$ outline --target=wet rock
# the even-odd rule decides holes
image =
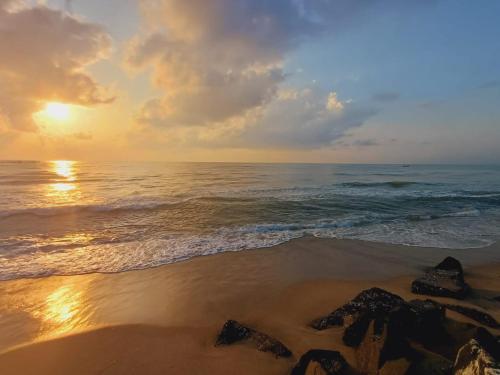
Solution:
[[[459,261],[452,257],[448,257],[431,270],[427,271],[425,275],[412,282],[412,292],[418,294],[447,297],[462,299],[466,296],[470,289],[469,285],[464,281],[463,270]]]
[[[500,374],[500,346],[496,338],[483,328],[479,328],[474,338],[472,339],[460,349],[457,355],[454,366],[454,375],[496,375]]]
[[[323,350],[319,350],[311,350],[304,354],[293,369],[290,375],[341,375],[346,373],[349,366],[343,356],[337,351]]]
[[[472,308],[458,305],[444,304],[447,309],[457,312],[478,322],[484,325],[492,328],[499,329],[500,325],[493,316],[485,312]]]
[[[248,340],[252,341],[256,345],[258,350],[265,352],[271,352],[277,357],[290,357],[292,354],[288,348],[280,342],[272,337],[260,332],[242,325],[236,321],[232,320],[227,320],[216,339],[216,346],[225,345],[229,345],[239,341]]]
[[[373,288],[363,291],[352,300],[325,317],[314,320],[310,325],[317,330],[323,330],[333,326],[349,326],[361,319],[362,316],[367,316],[368,318],[387,313],[395,307],[405,304],[405,301],[400,297],[396,295],[379,288]]]

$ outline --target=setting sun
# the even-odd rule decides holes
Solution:
[[[45,110],[46,115],[52,119],[56,120],[63,121],[68,119],[70,114],[70,109],[68,105],[62,103],[54,102],[49,102],[51,103],[47,103]]]

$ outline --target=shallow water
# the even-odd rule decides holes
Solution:
[[[350,238],[410,245],[459,248],[481,247],[496,242],[500,234],[500,166],[348,165],[177,163],[94,163],[55,161],[51,162],[0,162],[0,279],[92,272],[111,272],[150,267],[173,262],[204,254],[269,246],[308,234],[321,237]]]

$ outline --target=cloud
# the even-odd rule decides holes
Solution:
[[[335,112],[336,111],[340,111],[344,108],[344,104],[338,100],[336,92],[332,92],[328,95],[326,107],[329,111]]]
[[[85,67],[107,56],[111,47],[111,38],[101,26],[86,22],[62,12],[42,5],[28,6],[24,1],[0,0],[0,115],[11,129],[26,131],[36,131],[37,127],[32,118],[32,114],[42,109],[46,101],[58,101],[88,106],[110,102],[114,99],[88,74],[84,71]]]
[[[154,144],[158,147],[162,145],[210,148],[305,149],[327,147],[332,145],[350,129],[361,126],[372,116],[376,114],[376,110],[357,105],[351,102],[342,101],[333,93],[324,93],[308,88],[300,90],[288,88],[279,90],[274,98],[267,104],[246,112],[242,115],[223,121],[204,126],[194,127],[145,127],[131,137],[135,141],[141,142],[149,145]],[[334,96],[336,105],[332,108],[332,100]]]
[[[390,102],[398,100],[400,98],[400,94],[396,92],[380,92],[372,95],[372,99],[375,101],[382,102]]]
[[[376,146],[380,144],[379,143],[377,140],[373,139],[359,139],[361,140],[356,140],[352,142],[352,144],[353,146],[364,147]]]
[[[300,148],[314,148],[331,146],[338,139],[344,136],[347,130],[361,126],[371,117],[376,114],[376,110],[344,101],[340,101],[335,92],[324,95],[315,90],[305,89],[297,96],[287,100],[274,100],[262,110],[262,115],[253,121],[248,121],[240,133],[228,140],[227,145],[238,145],[245,147]]]
[[[356,26],[374,12],[386,6],[392,9],[405,9],[414,4],[428,3],[420,1],[401,2],[393,0],[360,1],[344,0],[164,0],[142,0],[140,4],[145,21],[144,29],[150,30],[130,40],[125,56],[125,65],[132,71],[150,70],[152,82],[163,94],[145,102],[138,112],[137,121],[144,133],[159,131],[171,142],[201,145],[243,147],[320,147],[329,145],[344,134],[347,129],[360,126],[374,114],[374,110],[352,101],[341,101],[334,90],[326,94],[318,89],[284,88],[288,75],[283,67],[287,55],[309,39]]]

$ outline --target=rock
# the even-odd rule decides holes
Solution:
[[[416,360],[412,364],[405,375],[452,375],[453,366],[453,362],[437,354],[423,350],[418,351]]]
[[[216,346],[232,344],[236,342],[248,339],[255,343],[258,350],[265,352],[272,352],[277,357],[289,357],[293,354],[287,347],[277,340],[265,334],[250,328],[246,327],[234,320],[228,320],[224,325],[216,340]]]
[[[338,351],[320,350],[315,349],[309,351],[302,356],[299,361],[293,369],[290,375],[338,375],[345,374],[349,366],[343,356]]]
[[[462,299],[466,296],[470,289],[470,287],[464,282],[463,270],[459,261],[451,257],[448,257],[435,267],[427,272],[425,275],[412,282],[412,292],[418,294],[447,297]]]
[[[474,320],[484,325],[492,328],[499,329],[500,325],[493,316],[485,312],[472,308],[458,305],[444,304],[447,309],[457,312]]]
[[[352,300],[325,317],[314,320],[310,325],[317,330],[323,330],[332,326],[349,326],[360,319],[361,316],[367,315],[371,317],[388,312],[395,307],[405,304],[405,301],[400,297],[396,295],[379,288],[373,288],[363,291]]]
[[[265,334],[261,333],[257,331],[253,331],[251,338],[256,344],[258,350],[265,352],[269,352],[273,353],[277,357],[291,357],[292,353],[286,346],[277,340]]]
[[[357,364],[357,368],[361,373],[370,375],[393,374],[405,374],[412,362],[415,356],[414,350],[410,346],[403,333],[399,330],[398,323],[393,315],[387,319],[375,319],[370,322],[368,329],[364,338],[360,345],[356,349],[355,353]]]
[[[440,304],[431,300],[413,300],[409,302],[412,315],[409,325],[409,336],[416,341],[424,343],[432,341],[444,341],[447,337],[447,335],[444,327],[445,315],[445,308]]]
[[[369,325],[372,320],[370,318],[368,314],[366,314],[361,316],[354,322],[346,328],[342,337],[344,344],[350,347],[357,347],[363,340],[365,336],[368,329]]]
[[[436,266],[435,267],[436,270],[446,271],[456,273],[458,278],[462,281],[464,281],[463,270],[461,263],[456,259],[452,257],[446,257],[443,261]]]
[[[454,375],[500,375],[500,346],[496,338],[483,328],[479,328],[475,337],[472,339],[460,349],[457,355],[454,366]]]
[[[216,346],[223,345],[229,345],[235,342],[243,340],[251,336],[251,330],[248,328],[233,320],[229,320],[225,322],[225,323],[222,329],[217,338],[216,342]]]
[[[347,346],[356,347],[362,342],[371,320],[376,319],[388,319],[391,315],[392,324],[397,324],[399,330],[407,336],[418,341],[423,342],[445,336],[444,328],[445,310],[443,306],[431,300],[414,300],[408,303],[398,296],[379,288],[373,288],[361,292],[352,300],[325,317],[316,320],[311,323],[312,327],[321,330],[333,326],[346,326],[343,337],[343,341]]]

